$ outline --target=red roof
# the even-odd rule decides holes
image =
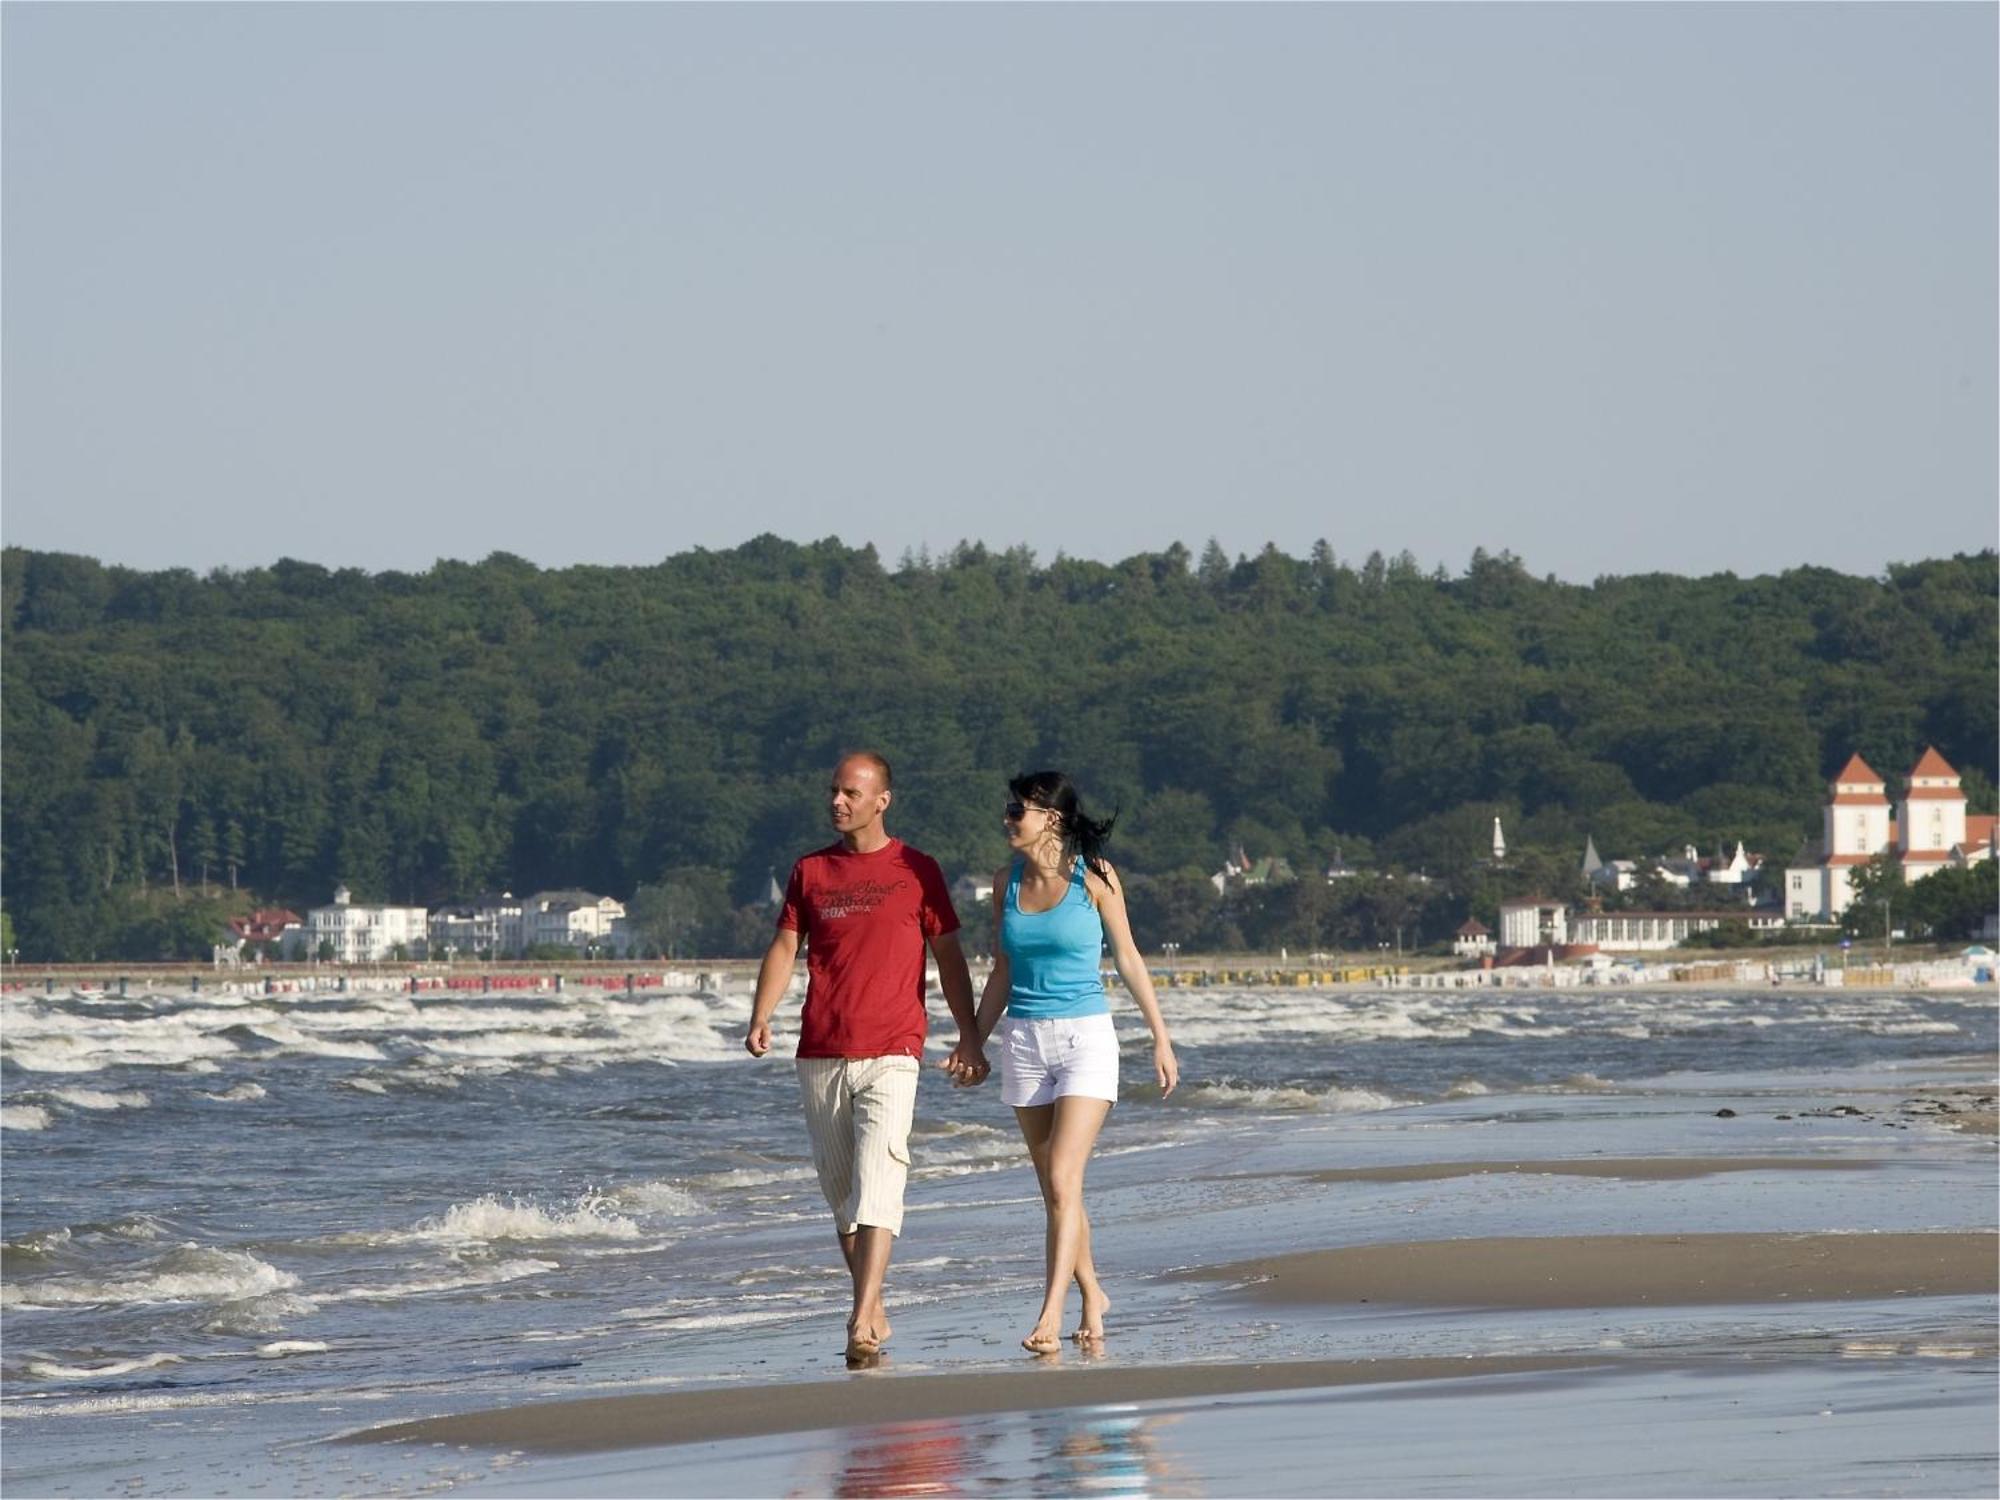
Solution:
[[[1831,779],[1835,783],[1856,783],[1884,785],[1884,778],[1874,771],[1857,752],[1851,756],[1850,761]]]
[[[1485,926],[1475,918],[1469,918],[1455,931],[1457,936],[1470,936],[1491,935],[1490,929]]]
[[[1889,800],[1881,791],[1866,793],[1855,793],[1845,792],[1837,793],[1830,798],[1830,805],[1851,805],[1888,806]]]
[[[1964,846],[1968,851],[1992,845],[1996,832],[1996,824],[2000,824],[2000,818],[1995,815],[1970,815],[1966,821],[1966,838]]]
[[[1927,777],[1947,777],[1955,779],[1960,775],[1949,765],[1934,747],[1927,747],[1920,759],[1911,769],[1909,773],[1910,778]]]

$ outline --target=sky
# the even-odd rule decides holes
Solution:
[[[1991,4],[76,5],[11,2],[0,8],[0,538],[139,567],[251,567],[284,557],[384,571],[510,551],[545,566],[641,563],[770,534],[944,553],[962,539],[1112,561],[1170,546],[1400,554],[1460,571],[1475,547],[1513,550],[1536,574],[1761,573],[1812,563],[1856,573],[1997,544],[1998,10]]]

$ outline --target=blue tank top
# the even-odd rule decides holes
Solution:
[[[1108,1013],[1109,1008],[1099,966],[1103,942],[1102,920],[1085,887],[1084,862],[1078,858],[1071,881],[1057,905],[1042,913],[1021,912],[1017,901],[1023,868],[1017,862],[1010,871],[1002,907],[1001,943],[1010,965],[1011,987],[1007,1013],[1017,1018],[1030,1020],[1066,1018]]]

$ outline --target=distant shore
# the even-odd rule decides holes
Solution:
[[[431,978],[446,976],[552,976],[606,978],[673,975],[691,980],[707,976],[734,984],[754,981],[760,959],[739,957],[579,959],[410,960],[352,964],[311,961],[278,961],[222,966],[191,961],[94,960],[83,962],[9,962],[0,973],[6,984],[25,985],[49,977],[72,981],[100,976],[144,980],[198,977],[205,981],[270,977]],[[1347,983],[1364,984],[1390,977],[1475,975],[1482,969],[1452,956],[1333,952],[1296,955],[1285,952],[1146,955],[1152,973],[1219,982]],[[1717,968],[1749,963],[1809,962],[1815,953],[1826,954],[1834,971],[1843,967],[1837,942],[1819,948],[1796,946],[1627,953],[1605,951],[1612,960],[1682,968]],[[1958,958],[1967,943],[1912,943],[1885,950],[1876,945],[1848,952],[1844,967],[1856,971]],[[982,969],[988,961],[973,956],[972,967]],[[1576,968],[1574,963],[1554,965],[1559,970]]]

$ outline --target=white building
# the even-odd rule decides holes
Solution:
[[[556,890],[537,893],[522,904],[523,946],[560,946],[582,951],[593,946],[614,950],[623,938],[625,909],[621,901],[580,890]]]
[[[1571,942],[1568,932],[1568,912],[1565,904],[1542,898],[1522,898],[1502,902],[1499,908],[1500,927],[1498,945],[1501,950],[1547,946],[1565,946]]]
[[[335,890],[332,904],[310,910],[305,926],[305,952],[310,956],[328,955],[331,961],[345,964],[381,962],[399,957],[412,959],[426,957],[428,936],[427,911],[422,907],[353,905],[349,889],[343,884]]]
[[[1570,920],[1571,941],[1617,951],[1644,951],[1674,948],[1696,933],[1713,929],[1727,922],[1744,922],[1754,932],[1774,929],[1782,924],[1774,913],[1699,911],[1621,911],[1580,913]]]
[[[1934,748],[1927,748],[1907,775],[1902,803],[1892,808],[1884,780],[1856,753],[1830,783],[1817,860],[1787,869],[1785,887],[1785,913],[1787,920],[1828,922],[1837,919],[1852,903],[1851,872],[1886,851],[1894,854],[1906,880],[1915,881],[1948,866],[1963,867],[1993,857],[1995,818],[1991,815],[1969,815],[1960,776]]]
[[[1492,931],[1475,918],[1468,918],[1454,933],[1453,952],[1455,956],[1477,958],[1493,954],[1495,947]]]
[[[1725,860],[1718,849],[1717,859],[1710,863],[1706,873],[1707,882],[1714,884],[1742,885],[1750,881],[1762,861],[1751,859],[1740,839],[1736,843],[1734,854]]]
[[[428,924],[431,953],[476,956],[511,957],[522,952],[524,903],[509,892],[482,895],[465,902],[453,903],[430,914]]]

